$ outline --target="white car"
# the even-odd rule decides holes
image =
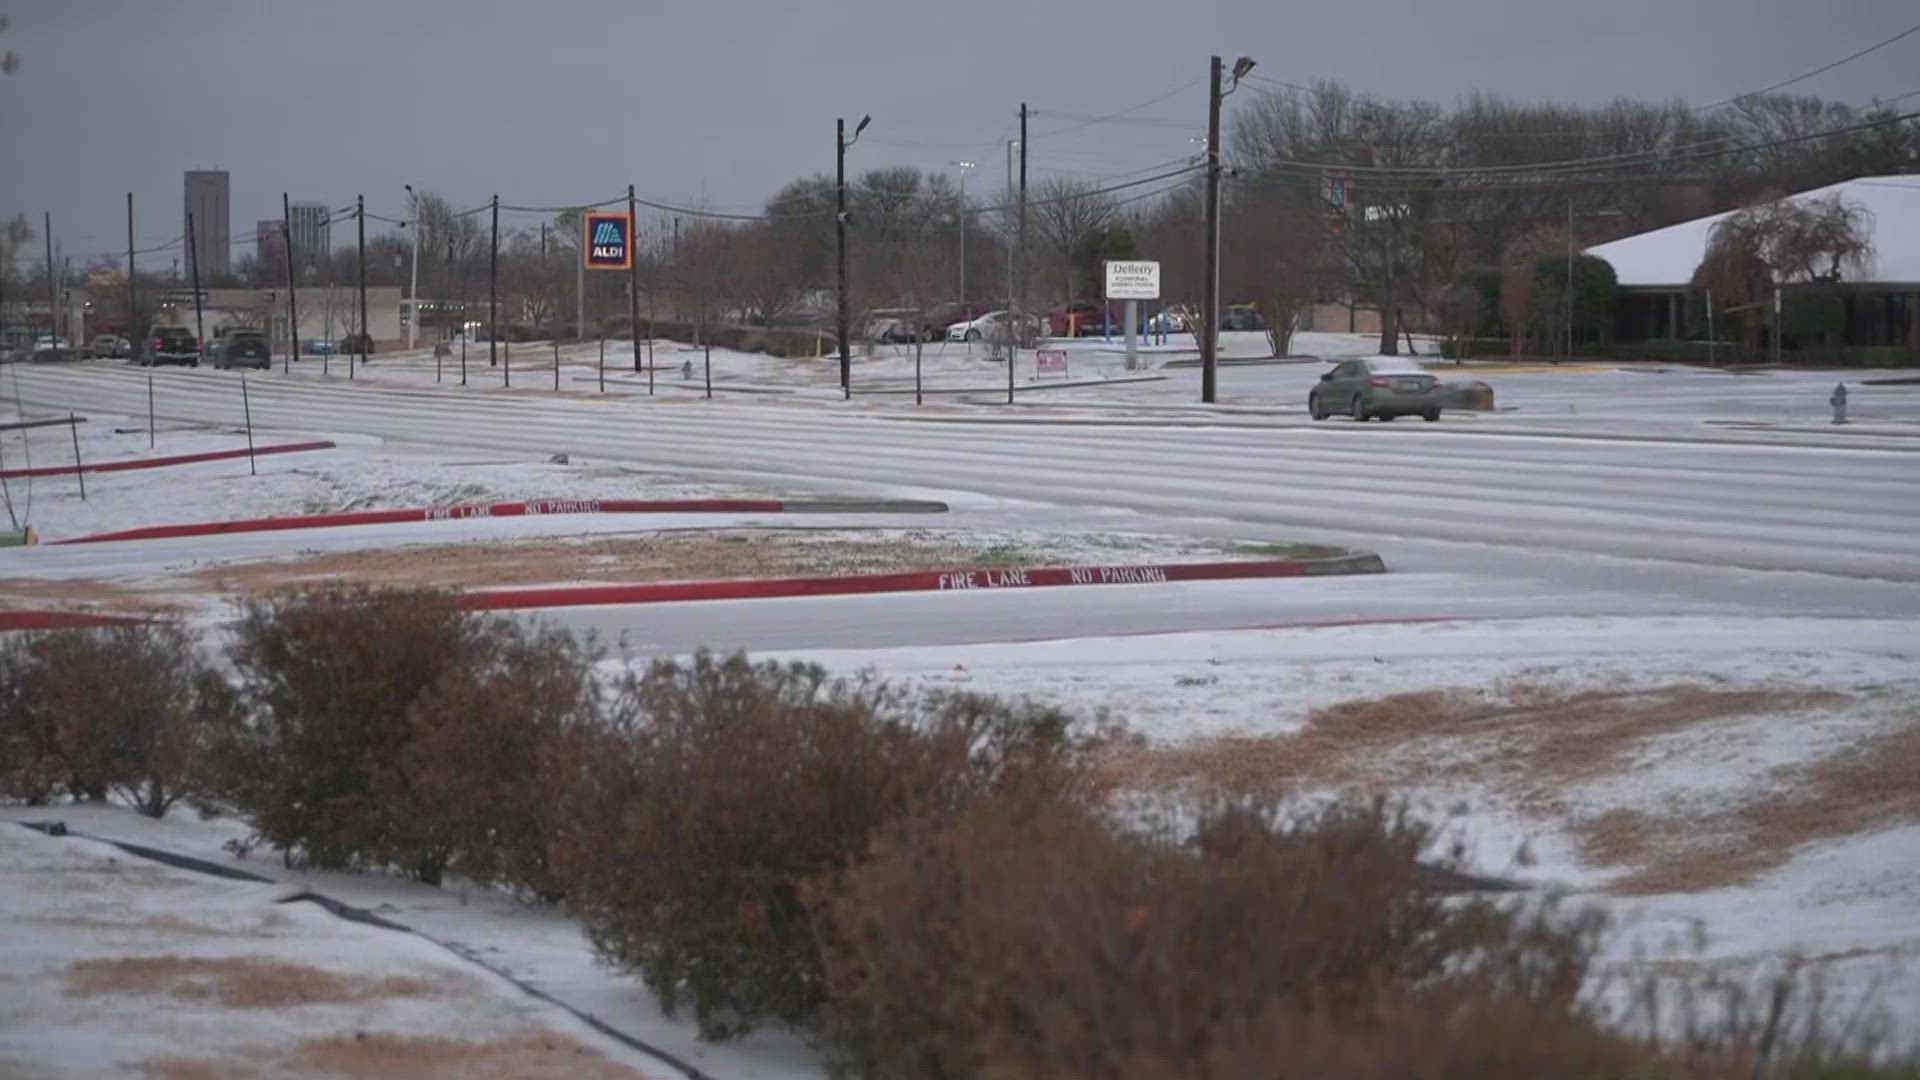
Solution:
[[[1008,337],[1008,329],[1011,323],[1008,313],[1004,310],[996,310],[972,320],[954,324],[947,330],[947,340],[951,342],[976,342],[1005,343]],[[1021,331],[1018,344],[1023,344],[1036,340],[1043,336],[1041,322],[1035,315],[1020,315]]]

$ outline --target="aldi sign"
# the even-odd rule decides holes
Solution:
[[[582,234],[589,239],[585,249],[585,268],[591,270],[626,270],[632,267],[632,225],[630,217],[625,212],[608,212],[592,211],[585,214]]]

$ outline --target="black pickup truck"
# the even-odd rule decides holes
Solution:
[[[157,366],[163,364],[171,364],[198,367],[200,353],[197,340],[185,328],[168,326],[155,326],[143,341],[141,363],[145,366]]]

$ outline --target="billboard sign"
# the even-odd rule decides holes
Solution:
[[[629,270],[632,265],[632,221],[625,212],[588,211],[585,215],[582,234],[589,240],[584,249],[585,267],[590,270]]]
[[[1156,261],[1126,260],[1107,260],[1105,264],[1105,297],[1111,300],[1154,300],[1161,297],[1160,263]]]

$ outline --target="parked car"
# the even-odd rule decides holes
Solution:
[[[1125,307],[1123,303],[1110,302],[1103,306],[1099,301],[1077,301],[1056,307],[1048,316],[1047,333],[1053,337],[1086,336],[1100,336],[1110,324],[1114,331],[1124,333],[1125,323]]]
[[[1438,380],[1415,360],[1399,357],[1373,357],[1342,362],[1321,376],[1319,383],[1309,394],[1308,407],[1313,420],[1323,420],[1336,413],[1344,413],[1359,421],[1376,418],[1386,422],[1402,415],[1418,415],[1430,422],[1439,420],[1442,413]]]
[[[1222,331],[1264,331],[1268,328],[1265,319],[1253,304],[1237,304],[1230,306],[1222,316],[1221,327]]]
[[[955,324],[948,328],[947,340],[951,342],[985,342],[1004,345],[1010,336],[1009,330],[1014,328],[1014,323],[1006,311],[992,311],[972,320]],[[1044,335],[1044,327],[1039,317],[1022,313],[1014,343],[1021,346],[1030,344]]]
[[[949,329],[956,323],[974,320],[992,310],[992,305],[982,302],[949,302],[933,308],[925,317],[922,324],[928,341],[946,340]]]
[[[214,368],[252,367],[265,370],[271,367],[271,351],[263,334],[258,330],[240,327],[223,327],[206,348],[206,357]]]
[[[342,354],[351,353],[361,355],[373,355],[375,351],[373,340],[368,334],[350,334],[340,340],[334,351]],[[517,338],[513,340],[525,340]]]
[[[96,336],[91,342],[88,350],[94,358],[107,359],[126,358],[130,351],[130,343],[124,338],[111,334]]]
[[[325,339],[316,338],[306,340],[302,345],[301,350],[304,355],[331,355],[334,351],[334,343]]]
[[[45,334],[36,337],[30,356],[30,360],[42,362],[55,361],[74,358],[74,354],[67,339]]]
[[[868,313],[863,323],[862,335],[866,341],[890,344],[910,343],[915,340],[916,330],[914,322],[915,312],[907,309],[877,309]]]
[[[1187,319],[1183,313],[1171,309],[1157,313],[1145,323],[1147,331],[1153,333],[1173,333],[1182,332],[1187,329]]]
[[[169,364],[197,367],[200,359],[199,343],[189,331],[182,327],[164,326],[154,326],[143,340],[141,363],[146,366]]]

